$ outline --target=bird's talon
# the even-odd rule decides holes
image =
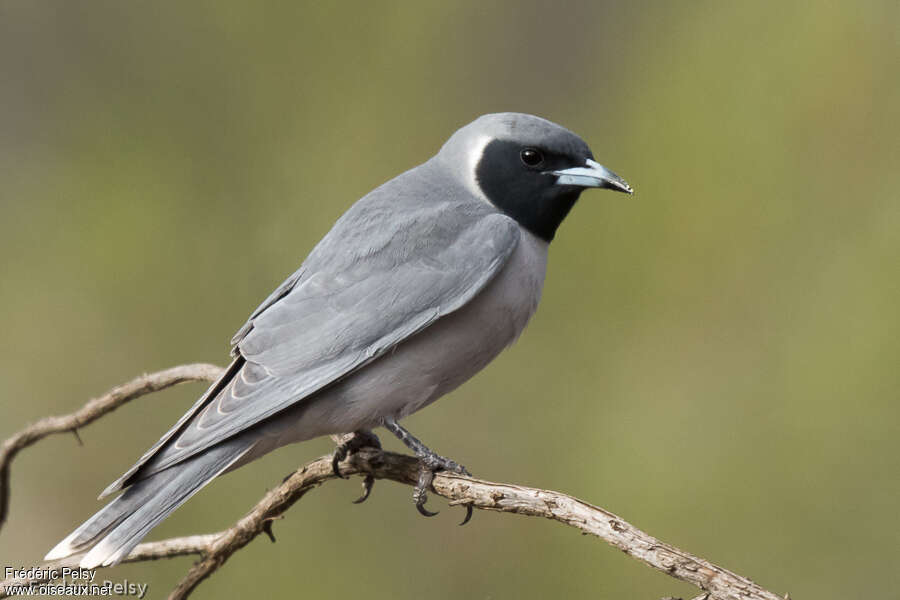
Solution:
[[[427,490],[433,480],[434,474],[432,470],[424,464],[420,464],[417,483],[414,489],[413,496],[416,508],[421,515],[428,517],[432,517],[438,514],[438,512],[433,512],[425,508],[425,504],[427,500]]]
[[[466,515],[462,522],[458,526],[463,526],[467,524],[470,520],[473,514],[473,506],[470,502],[464,506],[466,506]]]
[[[334,474],[338,477],[344,479],[348,479],[340,472],[339,463],[343,461],[346,456],[346,452],[341,452],[341,448],[338,448],[335,452],[332,461],[332,469]]]
[[[363,484],[364,492],[362,496],[352,502],[355,504],[360,504],[366,501],[370,494],[374,484],[375,479],[372,474],[367,474],[364,479]]]

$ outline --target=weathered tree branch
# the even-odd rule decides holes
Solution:
[[[77,430],[91,423],[122,405],[135,398],[185,382],[198,381],[214,381],[220,377],[223,371],[220,367],[210,364],[197,363],[179,366],[154,373],[140,376],[127,383],[116,387],[100,397],[90,400],[80,410],[68,415],[47,417],[29,426],[5,440],[0,448],[0,529],[7,517],[9,502],[10,464],[14,457],[23,449],[50,435],[57,433],[72,432],[79,441]]]
[[[694,585],[705,591],[700,597],[725,600],[783,600],[780,596],[765,590],[748,579],[658,540],[605,510],[561,493],[511,484],[493,483],[448,473],[437,473],[432,485],[434,492],[450,501],[451,505],[470,505],[476,508],[545,518],[557,521],[598,537],[629,555],[671,576]],[[216,534],[178,538],[138,545],[125,561],[134,562],[192,554],[201,556],[169,596],[170,600],[187,598],[197,585],[223,565],[231,555],[263,532],[273,538],[270,525],[311,489],[335,477],[331,465],[331,456],[324,456],[299,469],[276,488],[268,492],[247,515],[226,531]],[[210,365],[191,365],[141,377],[91,402],[73,415],[43,420],[4,442],[0,465],[5,470],[14,453],[50,433],[75,430],[132,398],[182,381],[213,378],[220,370]],[[417,479],[418,461],[415,457],[371,449],[364,449],[341,462],[341,474],[385,479],[413,486]],[[80,558],[76,556],[43,565],[74,566]],[[26,582],[9,580],[1,582],[0,598],[6,597],[6,585],[21,585]],[[111,407],[88,410],[92,405],[106,405],[115,402]]]

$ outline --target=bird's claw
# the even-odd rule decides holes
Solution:
[[[340,463],[344,460],[351,454],[356,452],[365,447],[376,448],[378,451],[382,449],[380,441],[374,433],[368,430],[360,430],[353,433],[353,436],[343,442],[336,447],[332,459],[331,465],[334,474],[340,478],[347,479],[340,471]],[[359,504],[365,501],[369,496],[373,487],[375,479],[372,474],[367,474],[363,482],[363,487],[364,491],[362,496],[352,502],[355,504]]]
[[[427,510],[424,506],[427,500],[427,490],[432,484],[435,472],[443,470],[471,477],[471,475],[465,467],[454,461],[439,455],[430,449],[403,427],[392,417],[385,417],[382,422],[384,426],[414,452],[419,460],[419,467],[417,483],[414,488],[413,497],[417,509],[420,514],[430,517],[439,513]],[[467,524],[472,515],[472,507],[470,503],[467,507],[467,513],[461,525]]]
[[[339,463],[341,462],[347,457],[348,451],[345,444],[342,444],[336,448],[333,455],[331,464],[333,473],[338,477],[344,479],[349,478],[345,476],[340,472]]]
[[[372,474],[367,474],[364,479],[363,483],[363,487],[364,491],[362,496],[352,502],[355,504],[360,504],[366,501],[370,494],[374,484],[375,479]]]
[[[466,515],[463,520],[458,526],[463,526],[467,524],[470,520],[473,515],[473,505],[470,503],[465,505],[466,509]]]
[[[434,454],[420,458],[420,464],[417,483],[414,489],[413,496],[416,508],[422,516],[431,517],[437,515],[438,511],[430,511],[424,507],[427,500],[427,489],[431,486],[436,471],[444,470],[464,475],[471,476],[465,467],[449,459]],[[473,507],[471,503],[466,505],[466,515],[460,525],[468,524],[473,514]]]
[[[416,508],[421,515],[428,517],[432,517],[438,514],[438,511],[433,512],[425,508],[425,504],[427,500],[427,489],[432,483],[434,476],[434,471],[427,466],[423,461],[419,468],[417,485],[414,488],[413,497]]]

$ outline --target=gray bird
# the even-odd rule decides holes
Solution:
[[[355,436],[337,448],[333,464],[338,475],[338,461],[365,445],[379,445],[371,429],[383,425],[420,458],[420,477],[413,495],[418,509],[427,516],[425,492],[435,472],[443,469],[468,474],[464,467],[431,451],[397,422],[466,382],[519,337],[536,308],[543,288],[549,243],[585,187],[633,192],[624,180],[595,161],[587,144],[572,132],[547,120],[526,114],[504,113],[483,116],[455,132],[434,157],[378,187],[355,203],[336,223],[297,270],[259,306],[231,340],[233,360],[225,372],[178,422],[100,497],[126,490],[53,548],[45,558],[55,559],[90,549],[79,564],[86,568],[117,564],[154,527],[216,476],[248,463],[278,447],[324,435],[354,432]]]

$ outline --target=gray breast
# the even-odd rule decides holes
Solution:
[[[268,441],[249,460],[276,446],[333,433],[341,433],[378,426],[384,416],[402,418],[425,406],[459,386],[483,368],[505,348],[517,339],[536,310],[544,282],[548,246],[546,242],[523,230],[519,244],[505,267],[487,287],[468,304],[408,340],[386,355],[311,398],[301,402],[267,426]]]

